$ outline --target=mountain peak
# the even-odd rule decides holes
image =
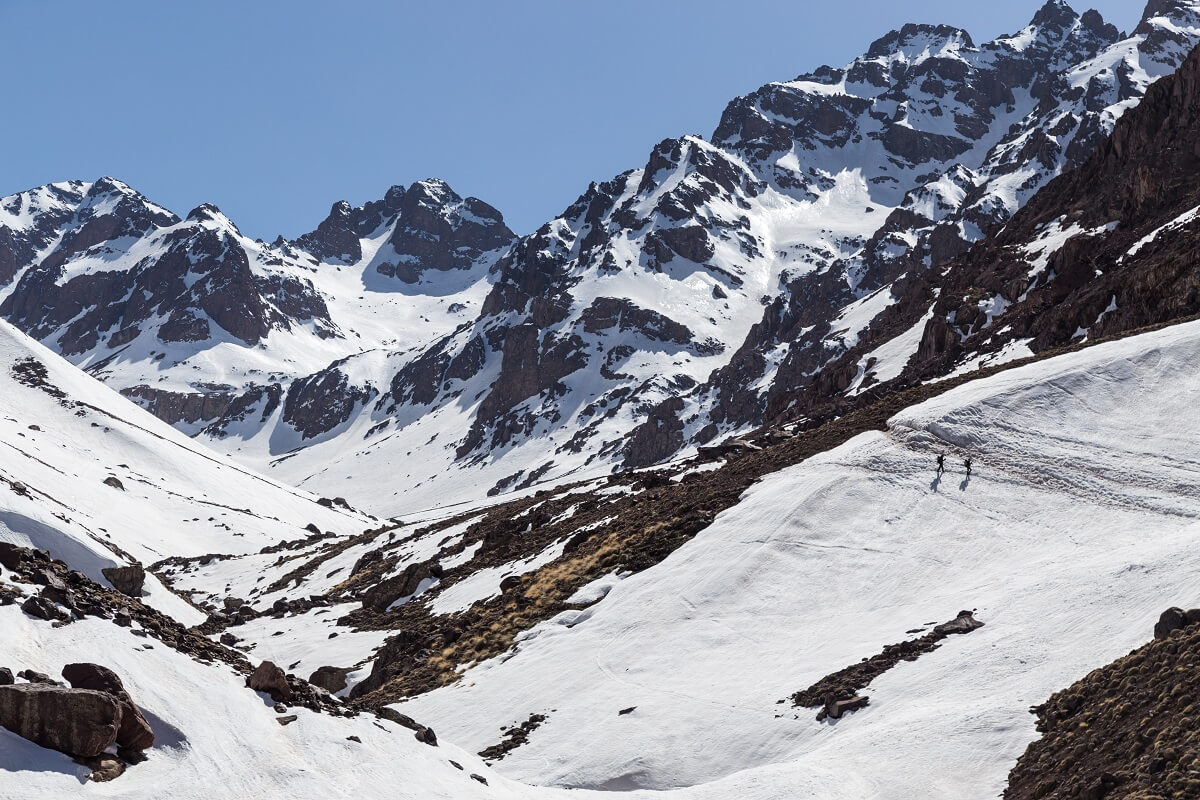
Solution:
[[[867,53],[868,59],[884,58],[902,53],[915,47],[932,52],[945,49],[970,48],[975,46],[968,31],[952,26],[908,23],[898,30],[894,30],[873,42]]]
[[[1064,28],[1070,26],[1080,19],[1074,9],[1063,0],[1048,0],[1034,16],[1030,24],[1037,27],[1055,27]]]

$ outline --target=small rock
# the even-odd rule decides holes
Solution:
[[[0,686],[9,685],[14,685],[15,680],[11,669],[4,667],[6,668],[0,668]]]
[[[351,741],[362,744],[361,743],[361,739],[355,735],[351,735],[351,736],[346,737],[347,741]]]
[[[126,766],[123,761],[110,755],[105,754],[92,759],[80,759],[84,764],[93,770],[87,778],[94,782],[107,782],[115,779],[124,773]]]
[[[109,476],[102,482],[108,486],[123,491],[125,490],[122,482],[114,476]]]
[[[30,683],[52,685],[56,685],[59,683],[47,675],[47,674],[26,669],[18,672],[16,677],[23,679]]]
[[[298,716],[293,714],[285,716],[277,717],[276,720],[281,726],[285,726],[297,720]]]
[[[472,773],[470,776],[470,778],[484,785],[488,785],[487,779],[482,776]]]
[[[636,706],[630,707],[623,709],[618,712],[618,715],[627,715],[632,713],[636,708]]]
[[[220,643],[227,646],[232,646],[238,642],[238,637],[231,633],[222,633],[219,639]]]

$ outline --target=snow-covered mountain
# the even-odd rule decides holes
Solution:
[[[660,142],[643,167],[592,186],[558,218],[516,239],[493,208],[428,180],[356,209],[339,202],[316,231],[290,243],[249,241],[217,210],[205,205],[180,220],[117,181],[53,185],[0,200],[0,279],[7,281],[0,314],[173,424],[284,480],[393,515],[463,499],[655,463],[732,432],[757,426],[780,408],[779,398],[841,382],[825,365],[855,346],[867,325],[929,271],[1010,216],[1056,174],[1085,160],[1152,81],[1174,69],[1200,37],[1200,3],[1154,0],[1132,35],[1052,0],[1018,33],[977,45],[964,30],[914,24],[883,37],[852,63],[768,85],[729,104],[710,140],[692,136]],[[900,367],[917,345],[905,340],[895,344]]]
[[[157,737],[145,761],[104,787],[107,796],[551,798],[600,796],[585,789],[624,790],[632,797],[772,800],[784,793],[823,799],[997,796],[1018,755],[1037,736],[1029,706],[1149,638],[1158,611],[1170,600],[1194,601],[1200,470],[1191,408],[1200,323],[1189,323],[1066,355],[963,385],[892,417],[886,430],[866,433],[806,462],[770,475],[663,562],[632,575],[622,569],[584,584],[564,610],[520,636],[503,655],[464,667],[458,682],[410,700],[397,708],[435,726],[441,738],[436,748],[419,743],[399,723],[302,707],[274,710],[266,694],[249,690],[237,666],[240,654],[294,660],[369,654],[372,634],[327,618],[336,605],[270,611],[270,591],[254,598],[260,616],[222,631],[235,636],[232,662],[195,658],[171,636],[196,636],[141,613],[131,628],[98,613],[58,626],[0,602],[5,665],[55,675],[65,662],[96,660],[121,675]],[[0,540],[50,546],[66,565],[88,571],[98,554],[115,558],[94,536],[104,521],[126,547],[180,553],[165,569],[208,607],[221,598],[248,595],[256,580],[306,592],[369,561],[359,548],[368,537],[338,537],[268,552],[187,558],[212,540],[189,536],[197,518],[143,528],[119,517],[125,502],[84,505],[94,491],[122,492],[98,480],[112,457],[131,498],[153,493],[153,507],[191,513],[203,501],[171,479],[175,467],[189,470],[196,489],[262,498],[248,524],[264,539],[309,517],[332,529],[345,528],[354,517],[327,509],[213,458],[21,336],[4,328],[5,394],[24,417],[54,425],[65,442],[48,434],[32,439],[29,453],[9,453]],[[934,647],[905,650],[862,684],[870,704],[835,721],[789,699],[806,687],[916,638],[970,608],[985,626]],[[77,791],[89,769],[0,728],[0,797],[49,798]],[[396,610],[429,602],[435,612],[465,622],[503,573],[481,571],[451,593],[418,587]],[[429,543],[461,537],[469,525],[443,527],[428,539],[403,534],[389,573],[429,558]],[[47,594],[21,571],[0,571],[0,596]],[[499,591],[535,605],[542,582],[502,583]],[[61,520],[36,509],[53,505],[49,489],[76,505]],[[413,634],[401,632],[379,651],[378,659],[400,654]],[[159,603],[168,613],[204,617],[181,600]],[[948,453],[949,472],[934,473],[934,455]],[[232,532],[212,534],[222,547],[238,547]],[[137,472],[152,466],[154,485],[137,482]],[[94,469],[69,477],[49,465]],[[363,669],[349,674],[351,683],[368,677]],[[971,476],[957,462],[974,458]]]

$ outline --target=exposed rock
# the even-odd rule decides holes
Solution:
[[[1188,625],[1187,612],[1180,608],[1176,607],[1172,607],[1163,612],[1154,627],[1153,634],[1155,639],[1166,639],[1173,631],[1182,629]]]
[[[8,542],[0,542],[0,566],[10,570],[16,570],[26,550],[27,549]]]
[[[256,691],[266,692],[277,702],[286,702],[292,700],[293,692],[282,669],[270,661],[264,661],[246,678],[246,685]]]
[[[126,595],[133,597],[142,597],[145,579],[145,569],[140,565],[135,564],[121,567],[103,568],[101,572],[117,590]]]
[[[984,626],[984,623],[974,618],[974,611],[964,610],[959,612],[958,616],[953,620],[935,626],[934,630],[935,634],[944,635],[968,633],[979,628]]]
[[[125,761],[109,755],[105,754],[92,758],[78,759],[93,770],[88,778],[91,782],[106,782],[114,780],[124,774],[126,767]]]
[[[368,590],[362,598],[362,606],[381,613],[399,599],[412,595],[418,590],[422,581],[440,578],[443,574],[440,566],[434,561],[408,565],[400,574],[385,580]]]
[[[13,685],[15,681],[12,671],[8,667],[0,668],[0,686]]]
[[[410,717],[401,713],[390,707],[385,706],[377,709],[376,713],[380,718],[388,720],[414,731],[414,735],[417,740],[431,746],[437,746],[437,738],[432,729],[417,722]]]
[[[307,681],[313,685],[335,694],[345,688],[347,684],[347,677],[351,670],[347,668],[340,668],[329,666],[322,666],[312,673]]]
[[[70,617],[58,608],[56,604],[40,596],[33,596],[25,600],[21,605],[21,609],[30,616],[48,621],[67,621]]]
[[[111,670],[99,665],[88,663],[75,663],[64,666],[62,676],[75,688],[104,692],[114,698],[120,706],[122,715],[116,741],[119,747],[134,751],[146,750],[154,744],[154,733],[147,721],[124,687],[119,677]]]
[[[78,757],[97,757],[116,742],[122,714],[118,701],[104,692],[35,684],[0,686],[0,725],[16,734],[37,744]]]
[[[869,697],[858,695],[840,699],[831,694],[825,700],[822,710],[817,717],[818,721],[828,718],[839,719],[846,713],[866,707],[869,703]]]
[[[124,491],[124,486],[122,481],[114,476],[109,476],[104,479],[103,483],[106,485],[119,490]]]

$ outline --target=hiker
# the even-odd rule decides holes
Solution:
[[[972,461],[969,457],[964,460],[965,471],[968,478],[972,473]]]
[[[937,474],[939,475],[943,474],[944,470],[944,461],[945,457],[942,453],[937,456]]]

